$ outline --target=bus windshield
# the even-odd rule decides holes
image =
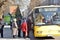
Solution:
[[[33,14],[34,18],[35,25],[39,25],[48,24],[60,24],[60,7],[46,7],[42,8],[37,8],[35,9]]]

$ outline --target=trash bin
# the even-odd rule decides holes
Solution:
[[[3,29],[3,34],[4,38],[12,38],[12,30],[10,29],[10,25],[5,25]]]

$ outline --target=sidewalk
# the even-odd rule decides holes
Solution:
[[[23,39],[25,38],[21,38],[17,39],[19,38],[15,39],[11,39],[5,38],[0,38],[0,40],[31,40],[29,38]]]

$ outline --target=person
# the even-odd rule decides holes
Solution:
[[[23,36],[24,38],[27,37],[27,33],[28,35],[27,30],[28,32],[27,27],[27,23],[25,18],[24,17],[22,24],[21,25],[21,29],[23,33]]]
[[[39,12],[36,18],[37,22],[43,23],[44,16],[40,13]]]
[[[3,39],[3,30],[4,24],[3,19],[0,19],[0,30],[1,36]]]
[[[16,18],[14,18],[12,24],[12,25],[13,37],[14,39],[17,35],[18,37],[18,27],[16,21],[17,21]]]
[[[29,16],[27,20],[27,24],[28,30],[28,36],[26,37],[29,37],[29,34],[32,29],[31,26],[32,28],[32,23],[34,22],[31,21],[31,17]]]
[[[10,6],[9,9],[10,12],[8,13],[10,16],[10,24],[12,28],[12,22],[13,18],[15,18],[16,11],[17,7],[17,5],[13,4],[15,5]]]
[[[18,31],[18,37],[21,37],[21,24],[22,16],[20,11],[19,6],[17,6],[16,13],[17,14],[15,14],[17,19]]]
[[[17,18],[17,22],[18,28],[18,37],[21,37],[21,19],[19,18]]]

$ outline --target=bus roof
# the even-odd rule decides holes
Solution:
[[[33,10],[37,8],[42,8],[53,7],[60,7],[60,5],[48,5],[44,6],[41,6],[35,7],[30,11],[29,16]]]
[[[46,6],[42,6],[34,7],[33,9],[37,8],[41,8],[50,7],[60,7],[60,5],[48,5]]]

